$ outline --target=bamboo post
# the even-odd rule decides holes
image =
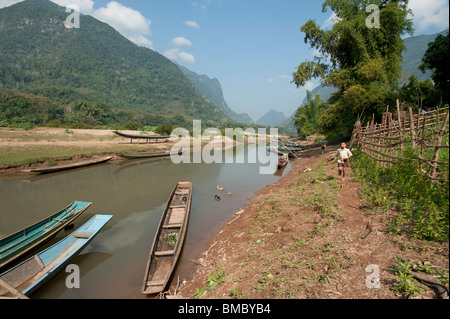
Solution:
[[[400,104],[398,98],[396,102],[397,104],[397,113],[398,117],[399,135],[402,143],[400,145],[401,151],[401,155],[403,152],[402,153],[404,146],[403,141],[402,128],[402,124],[400,108]]]
[[[28,297],[23,294],[15,288],[8,283],[1,279],[0,280],[0,286],[1,286],[7,290],[12,294],[20,299],[29,299]]]
[[[442,142],[442,139],[445,133],[445,128],[447,124],[449,117],[449,112],[447,112],[446,116],[442,124],[441,130],[439,132],[435,147],[435,153],[434,153],[432,165],[433,165],[431,175],[432,178],[436,178],[437,171],[438,167],[438,163],[437,162],[439,158],[440,147]]]
[[[389,113],[389,129],[388,136],[391,137],[393,132],[392,130],[393,130],[394,125],[393,120],[392,113]],[[397,151],[395,151],[391,149],[390,151],[389,149],[389,155],[393,156],[395,152],[395,156],[397,156]],[[391,168],[392,167],[392,163],[389,163],[389,167]]]
[[[375,114],[373,114],[371,125],[370,136],[370,138],[371,136],[370,141],[373,145],[375,141],[374,135],[375,133]],[[376,153],[372,151],[374,150],[372,148],[371,155],[375,157]]]
[[[414,123],[412,109],[413,108],[409,107],[409,127],[411,136],[412,146],[414,149],[416,146],[415,134],[414,127]]]
[[[422,163],[424,158],[425,142],[425,135],[426,123],[425,119],[422,119],[422,123],[421,138],[421,143],[420,159],[421,159],[419,167],[421,170],[422,166]],[[419,115],[420,117],[420,114]]]
[[[387,129],[387,132],[385,132],[384,136],[389,136],[390,132],[389,133],[390,127],[388,126],[389,122],[389,107],[388,105],[386,112],[386,114],[384,120],[384,126],[386,131]],[[387,156],[390,142],[389,141],[389,144],[387,140],[384,140],[384,146],[385,144],[384,150],[384,152]],[[384,162],[384,167],[389,167],[388,162]],[[388,158],[386,157],[383,159],[387,160]]]
[[[421,116],[420,118],[421,110],[422,109],[419,109],[419,113],[416,116],[417,119],[416,124],[417,124],[416,127],[416,133],[415,131],[416,140],[419,144],[420,142],[420,122]]]

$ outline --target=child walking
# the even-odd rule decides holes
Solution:
[[[345,168],[349,168],[349,164],[348,161],[353,155],[350,150],[346,148],[346,143],[342,142],[340,148],[332,155],[332,159],[338,156],[338,166],[339,176],[342,176],[341,180],[344,181],[345,179]]]

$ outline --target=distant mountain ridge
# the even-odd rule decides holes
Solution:
[[[227,104],[225,100],[223,92],[222,87],[218,79],[214,78],[212,79],[205,75],[200,75],[191,70],[190,70],[183,66],[179,65],[178,66],[199,91],[208,99],[212,102],[216,104],[216,106],[223,109],[227,115],[228,115],[234,120],[239,123],[251,124],[254,122],[247,113],[243,113],[239,114],[233,111]]]
[[[286,120],[287,118],[284,114],[284,113],[271,109],[270,111],[263,115],[260,119],[256,121],[256,124],[265,126],[269,126],[274,127],[278,126]]]
[[[203,96],[199,91],[177,66],[161,54],[150,49],[138,46],[127,39],[109,25],[87,15],[81,15],[81,28],[68,29],[64,22],[68,15],[64,8],[46,0],[28,0],[0,9],[0,87],[22,92],[46,96],[57,102],[66,104],[74,100],[104,101],[116,109],[123,109],[160,115],[166,117],[172,117],[181,115],[187,119],[195,118],[216,123],[232,120],[225,110]]]

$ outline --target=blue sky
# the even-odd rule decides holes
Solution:
[[[291,82],[291,74],[300,63],[313,57],[314,53],[304,42],[300,28],[308,19],[315,19],[317,23],[323,26],[330,25],[331,12],[321,13],[322,1],[287,0],[147,0],[51,0],[61,5],[78,4],[82,13],[89,14],[110,24],[125,36],[137,44],[151,48],[200,74],[205,74],[212,78],[216,78],[221,82],[227,103],[235,112],[247,112],[255,121],[272,108],[282,112],[289,117],[302,102],[306,94],[306,88],[297,88]],[[410,0],[410,6],[415,15],[416,34],[432,34],[448,28],[448,20],[449,4],[448,0]],[[0,7],[19,1],[15,0],[0,0]],[[314,88],[318,80],[308,84],[308,89]]]

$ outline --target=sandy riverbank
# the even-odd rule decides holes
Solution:
[[[113,156],[112,161],[122,159],[117,154],[137,153],[168,152],[177,140],[170,140],[164,143],[146,142],[142,140],[135,140],[130,144],[130,139],[117,136],[111,130],[89,129],[74,129],[38,127],[31,130],[27,130],[12,128],[0,128],[0,178],[10,178],[27,175],[21,170],[33,167],[49,166],[69,163],[106,156]],[[226,137],[217,137],[213,140],[201,143],[202,147],[206,144],[213,145],[235,145],[235,142]],[[122,130],[123,133],[138,135],[142,132]],[[153,133],[146,133],[146,135],[156,135]]]

